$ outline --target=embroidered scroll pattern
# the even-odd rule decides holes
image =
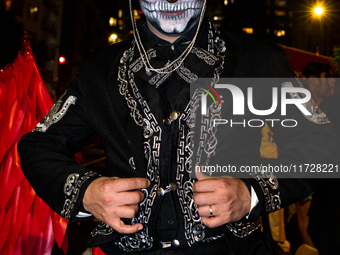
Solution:
[[[212,120],[214,118],[220,118],[221,112],[221,107],[215,107],[211,105],[208,110],[208,115],[202,123],[196,123],[196,112],[198,109],[203,91],[197,89],[187,106],[184,112],[179,119],[179,137],[177,157],[177,172],[176,179],[178,187],[177,194],[178,195],[185,223],[185,235],[187,240],[187,244],[190,246],[196,242],[202,242],[207,241],[205,231],[206,227],[202,223],[201,218],[198,213],[198,208],[192,199],[193,194],[192,165],[192,159],[193,155],[199,155],[199,158],[195,161],[200,164],[201,154],[207,154],[207,161],[204,163],[208,163],[210,158],[214,154],[217,144],[217,140],[215,135],[217,128],[211,126]],[[196,124],[200,125],[202,133],[200,135],[201,139],[199,144],[204,146],[197,148],[194,147],[194,133],[193,129]],[[207,239],[215,238],[219,238],[223,236],[216,237],[210,237]],[[211,144],[210,141],[214,141]]]
[[[144,152],[147,162],[147,176],[151,183],[150,188],[141,190],[144,192],[145,198],[140,205],[139,215],[131,220],[131,224],[141,223],[145,226],[142,230],[132,235],[126,235],[115,241],[116,245],[123,250],[128,252],[146,250],[152,248],[153,244],[153,237],[149,236],[148,224],[151,214],[151,209],[155,200],[160,181],[159,170],[160,143],[161,141],[161,130],[155,117],[151,112],[147,103],[140,94],[134,80],[134,73],[138,68],[132,71],[126,67],[126,63],[129,57],[121,58],[121,65],[118,74],[119,88],[120,94],[125,97],[127,104],[130,109],[130,115],[134,120],[137,125],[143,127],[144,143]],[[127,51],[126,55],[133,54],[133,47]],[[130,65],[131,69],[139,65],[136,61],[134,65]]]
[[[180,77],[188,83],[191,83],[197,80],[198,78],[198,76],[190,71],[188,68],[184,67],[183,62],[182,64],[176,71]]]
[[[213,66],[218,60],[218,58],[212,54],[209,53],[202,49],[197,49],[199,48],[194,47],[191,52],[192,53],[196,54],[197,57],[205,61],[208,65]]]
[[[94,237],[98,235],[109,235],[113,233],[113,228],[104,222],[102,222],[98,224],[95,229],[91,232],[91,236]]]
[[[40,123],[38,123],[34,130],[31,132],[46,132],[50,126],[56,123],[62,119],[67,112],[69,108],[71,105],[75,105],[77,98],[78,97],[73,96],[69,96],[65,102],[63,103],[62,99],[66,92],[65,92],[57,102],[57,103],[53,105],[53,106],[49,112],[43,119]]]
[[[64,186],[64,193],[66,197],[66,199],[63,208],[61,212],[61,216],[68,220],[70,219],[76,203],[78,199],[80,190],[82,185],[89,179],[96,176],[99,176],[99,174],[91,171],[83,174],[82,175],[78,173],[73,173],[68,176],[66,182]]]
[[[314,123],[319,124],[326,124],[331,122],[329,120],[325,113],[321,110],[312,98],[307,102],[302,104],[307,110],[307,111],[311,113],[311,115],[305,115],[304,113],[305,118]],[[301,96],[297,93],[289,93],[292,99],[301,99]],[[290,82],[286,82],[282,84],[282,87],[294,87],[292,83]],[[302,85],[302,84],[298,81],[300,84],[301,87]]]
[[[176,181],[178,186],[177,193],[181,207],[182,212],[184,216],[184,221],[185,235],[188,245],[190,246],[196,242],[204,241],[203,240],[205,237],[205,227],[202,223],[201,218],[198,214],[198,208],[196,204],[194,204],[192,199],[193,193],[193,181],[191,177],[192,165],[192,158],[193,154],[192,147],[193,137],[194,133],[190,131],[186,123],[190,115],[190,109],[189,104],[186,109],[179,119],[179,139],[177,155],[177,168]]]
[[[269,213],[273,212],[277,210],[281,209],[281,202],[280,193],[278,188],[279,184],[278,180],[273,173],[268,173],[264,172],[261,174],[254,174],[256,173],[251,174],[258,182],[260,186],[265,197],[265,203],[266,211]]]
[[[236,236],[240,238],[243,238],[249,235],[261,227],[260,221],[258,219],[257,221],[251,222],[243,223],[239,221],[234,223],[230,223],[226,225],[229,230]]]

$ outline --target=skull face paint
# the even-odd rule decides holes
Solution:
[[[143,12],[146,18],[151,24],[153,27],[162,33],[169,34],[179,34],[185,32],[194,26],[199,19],[201,13],[203,9],[204,0],[181,0],[169,2],[164,0],[139,0],[140,5]]]

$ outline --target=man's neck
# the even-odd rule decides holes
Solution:
[[[180,34],[168,35],[162,33],[152,26],[150,22],[148,20],[147,22],[148,28],[149,28],[151,32],[161,39],[169,42],[172,43],[174,42],[184,34]]]

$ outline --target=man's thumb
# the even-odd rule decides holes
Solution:
[[[195,166],[195,175],[198,180],[201,180],[206,179],[211,177],[205,174],[201,171],[201,167],[197,164]]]

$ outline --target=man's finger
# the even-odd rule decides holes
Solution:
[[[193,185],[193,191],[196,192],[203,192],[201,193],[209,192],[213,192],[215,189],[215,184],[214,186],[215,180],[213,179],[202,179],[198,181],[196,181]]]
[[[143,229],[143,225],[139,223],[132,225],[127,225],[120,219],[115,219],[111,222],[107,222],[107,224],[111,226],[113,228],[118,232],[121,234],[130,234],[135,233],[140,230]]]
[[[200,171],[201,168],[200,167],[197,163],[195,166],[195,175],[198,180],[202,180],[204,179],[211,178],[211,177],[207,175]]]
[[[119,179],[114,181],[114,189],[118,192],[133,190],[136,190],[146,188],[150,185],[150,181],[148,179],[144,178],[121,178]]]
[[[119,192],[120,201],[122,202],[122,205],[126,205],[135,204],[141,203],[144,199],[144,194],[142,191],[136,190],[138,191],[133,191]]]
[[[212,192],[205,192],[201,193],[199,192],[195,192],[193,196],[194,201],[196,205],[201,206],[207,205],[216,204],[222,201],[212,194]]]
[[[137,213],[139,208],[137,204],[133,204],[135,205],[121,206],[119,206],[116,210],[116,216],[120,218],[125,218],[130,219],[135,217]]]
[[[215,228],[221,226],[223,223],[223,221],[221,217],[201,217],[202,223],[209,228]]]
[[[220,205],[214,204],[210,204],[212,205],[199,206],[198,209],[198,214],[202,217],[215,217],[219,216],[223,214],[223,211],[221,211],[221,207],[218,206]],[[211,208],[211,213],[210,211]]]

